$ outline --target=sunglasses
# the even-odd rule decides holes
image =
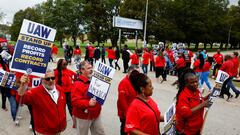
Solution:
[[[51,81],[55,80],[55,77],[47,77],[49,78],[44,78],[44,80],[48,81],[53,80]]]

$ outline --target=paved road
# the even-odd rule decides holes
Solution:
[[[210,111],[209,111],[206,123],[204,130],[204,135],[240,135],[240,98],[236,99],[232,98],[229,103],[222,99],[217,98],[215,101]],[[116,106],[117,98],[117,87],[120,80],[125,76],[122,72],[122,70],[116,71],[107,99],[103,107],[101,115],[102,115],[103,124],[105,129],[106,135],[118,135],[119,133],[120,122],[117,116],[117,110]],[[153,98],[158,104],[160,108],[162,113],[166,111],[169,106],[172,102],[177,92],[176,88],[170,85],[172,83],[176,80],[176,77],[168,76],[167,82],[160,83],[156,81],[154,73],[150,72],[148,75],[152,80],[154,88]],[[0,135],[30,135],[33,133],[28,129],[29,125],[29,114],[26,106],[24,106],[23,110],[21,123],[20,127],[16,127],[11,119],[10,111],[6,111],[0,110]],[[66,135],[75,135],[75,129],[72,128],[72,121],[67,111],[68,118],[67,116],[67,129],[61,134]],[[49,66],[54,67],[56,66],[56,63],[50,63]],[[162,130],[163,126],[161,123],[160,127]],[[120,59],[119,63],[122,64],[122,62]],[[72,65],[69,67],[73,69]],[[9,109],[9,104],[7,104],[7,105]],[[213,79],[212,82],[213,85]]]

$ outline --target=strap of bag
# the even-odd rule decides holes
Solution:
[[[151,109],[154,113],[155,117],[158,127],[158,131],[159,135],[161,134],[159,129],[159,125],[160,121],[158,121],[157,115],[150,105],[145,102],[145,101],[138,97],[135,98],[141,101]]]

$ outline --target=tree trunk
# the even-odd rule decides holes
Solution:
[[[210,49],[214,48],[213,47],[213,43],[210,43]]]
[[[76,36],[72,36],[74,44],[74,48],[76,45]]]
[[[199,44],[198,42],[195,46],[195,51],[198,51],[198,48]]]
[[[63,44],[63,38],[61,36],[60,41],[60,45],[62,48]]]
[[[204,49],[205,51],[207,47],[207,43],[204,43]]]
[[[220,45],[219,49],[223,49],[223,43],[220,43]]]

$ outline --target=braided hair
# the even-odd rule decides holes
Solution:
[[[202,69],[204,65],[205,62],[204,57],[202,53],[199,53],[199,57],[200,63],[199,68]]]
[[[134,89],[137,93],[142,93],[141,88],[142,87],[146,87],[148,83],[147,82],[148,78],[149,80],[148,76],[145,75],[145,74],[138,72],[140,71],[134,70],[133,70],[130,75],[129,78],[130,81]]]
[[[194,70],[190,68],[186,68],[182,73],[179,79],[178,78],[179,84],[179,88],[178,92],[176,96],[176,101],[178,101],[178,98],[181,93],[183,90],[185,88],[187,79],[191,76],[196,76],[195,71]]]

